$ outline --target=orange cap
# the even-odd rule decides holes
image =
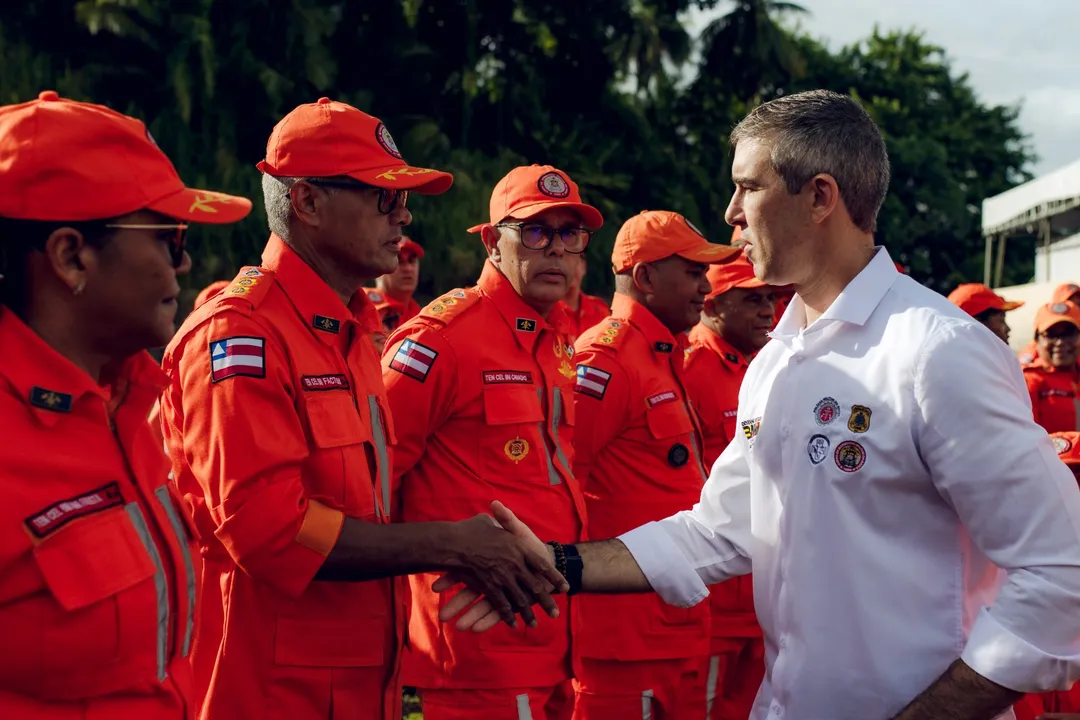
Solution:
[[[987,310],[1009,311],[1022,306],[1024,302],[1011,302],[998,295],[985,285],[978,283],[967,283],[959,286],[948,295],[948,299],[970,315],[975,316]]]
[[[603,226],[603,217],[597,209],[582,202],[578,187],[565,172],[548,165],[535,165],[520,166],[513,169],[496,184],[490,199],[490,221],[467,228],[470,233],[478,232],[487,224],[495,225],[510,216],[525,220],[551,208],[570,208],[578,212],[585,227],[597,229]]]
[[[651,262],[676,255],[693,262],[708,263],[722,263],[741,253],[740,249],[726,245],[710,243],[699,230],[680,214],[667,211],[643,211],[625,222],[617,234],[612,255],[614,273],[622,272],[641,262]]]
[[[193,309],[197,308],[215,296],[231,284],[230,280],[216,280],[199,292],[194,301]]]
[[[763,287],[767,284],[756,278],[752,264],[741,254],[728,262],[713,264],[708,269],[707,276],[712,288],[706,299],[715,298],[735,288],[744,288],[748,289]]]
[[[42,91],[35,101],[0,107],[0,216],[15,219],[47,221],[83,221],[113,218],[146,208],[185,222],[218,223],[236,222],[249,214],[253,205],[248,199],[185,187],[167,156],[158,147],[142,122],[100,105],[61,99],[55,91]]]
[[[1058,322],[1065,322],[1073,325],[1080,329],[1080,308],[1070,302],[1060,302],[1058,303],[1049,303],[1040,307],[1035,314],[1034,326],[1036,333],[1043,333]]]
[[[1054,303],[1066,302],[1075,294],[1080,292],[1080,286],[1073,283],[1066,283],[1056,287],[1052,295],[1051,302]]]
[[[1060,458],[1069,466],[1076,466],[1080,465],[1080,432],[1074,431],[1063,431],[1050,434],[1054,446]]]
[[[422,246],[418,243],[407,237],[403,237],[399,245],[399,257],[407,253],[412,253],[418,259],[423,258],[425,253]]]
[[[424,194],[441,194],[452,185],[453,175],[431,169],[412,167],[405,162],[386,126],[378,119],[346,104],[323,97],[316,102],[298,106],[277,123],[268,141],[265,159],[256,165],[265,174],[284,177],[323,177],[346,176],[375,187],[412,190]]]

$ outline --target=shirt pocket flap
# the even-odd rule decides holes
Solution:
[[[693,428],[685,408],[681,402],[664,402],[646,410],[646,420],[651,435],[657,439],[673,437],[689,434]]]
[[[358,411],[352,397],[347,393],[333,392],[335,393],[313,393],[305,395],[304,402],[313,441],[316,446],[323,449],[347,446],[372,441],[372,436],[370,427]]]
[[[74,611],[94,604],[134,586],[152,577],[157,569],[148,549],[127,512],[122,509],[113,509],[94,517],[77,520],[33,548],[33,555],[46,584],[60,605],[67,611]]]
[[[487,425],[505,425],[544,422],[544,417],[536,387],[531,385],[520,385],[518,386],[492,386],[484,388],[483,396],[485,419]]]
[[[558,388],[562,402],[562,422],[569,426],[575,426],[575,407],[573,391],[569,388],[563,387]]]

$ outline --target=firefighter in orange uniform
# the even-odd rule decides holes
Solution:
[[[484,516],[456,524],[391,525],[391,471],[394,425],[384,395],[378,356],[369,336],[380,321],[361,284],[396,268],[401,229],[410,222],[409,191],[438,195],[452,184],[448,174],[407,165],[383,123],[353,107],[326,99],[296,108],[273,129],[262,163],[264,199],[271,234],[258,267],[243,268],[230,287],[191,313],[166,350],[163,366],[172,381],[162,400],[162,421],[177,485],[188,501],[203,547],[206,603],[220,602],[224,626],[202,626],[195,645],[195,666],[211,669],[201,717],[312,720],[338,717],[362,720],[393,720],[401,713],[400,659],[406,610],[403,580],[389,579],[409,572],[443,568],[471,578],[469,568],[529,568],[523,547]],[[515,595],[541,581],[529,571],[504,584]]]
[[[382,329],[373,335],[377,350],[381,353],[387,336],[401,325],[416,316],[420,312],[420,307],[413,298],[419,279],[419,262],[424,256],[424,250],[420,244],[407,237],[402,237],[399,248],[399,264],[396,270],[377,279],[375,288],[363,288],[378,312]]]
[[[6,495],[0,511],[0,717],[48,720],[191,720],[197,705],[188,655],[196,617],[197,579],[194,543],[168,486],[168,462],[145,419],[166,380],[146,349],[164,345],[172,335],[180,288],[176,278],[190,271],[191,261],[183,247],[189,222],[235,222],[251,212],[249,200],[186,188],[141,122],[100,106],[64,100],[47,90],[36,101],[0,108],[0,345],[5,351],[0,370],[0,470]]]
[[[606,303],[598,297],[586,294],[581,291],[582,283],[586,273],[587,263],[585,253],[575,256],[576,260],[573,265],[567,296],[558,304],[568,320],[564,330],[573,342],[586,330],[608,317],[609,309]]]
[[[704,440],[705,468],[710,469],[723,450],[735,437],[739,389],[750,359],[767,343],[775,312],[775,289],[758,280],[749,261],[741,255],[728,262],[709,266],[708,277],[711,287],[700,322],[689,332],[690,345],[685,356],[685,385],[690,401],[698,415]],[[743,720],[748,717],[764,674],[764,643],[754,610],[752,579],[747,575],[710,588],[712,613],[712,639],[706,681],[706,716],[712,720]]]
[[[647,211],[628,219],[617,234],[612,259],[616,283],[611,317],[585,332],[577,343],[575,471],[586,493],[590,532],[608,538],[696,503],[708,474],[704,464],[702,434],[688,400],[683,364],[687,332],[698,320],[710,288],[706,273],[709,264],[728,261],[741,251],[709,242],[685,217],[673,212]],[[705,658],[709,651],[710,611],[707,603],[689,609],[670,606],[654,595],[596,595],[577,598],[582,624],[575,634],[578,669],[574,720],[604,720],[642,716],[666,720],[705,716]]]
[[[1050,303],[1072,302],[1080,307],[1080,286],[1074,283],[1070,282],[1061,284],[1055,288],[1052,294]],[[1023,348],[1018,355],[1019,361],[1021,365],[1027,365],[1034,361],[1038,354],[1037,343],[1033,341]]]
[[[1006,313],[1023,305],[1022,301],[1008,301],[983,284],[975,283],[961,284],[948,295],[949,300],[977,320],[1005,342],[1009,341],[1010,329],[1006,321]]]
[[[1035,316],[1035,339],[1038,356],[1030,363],[1023,366],[1023,373],[1028,389],[1036,422],[1050,433],[1074,430],[1080,430],[1080,417],[1077,412],[1077,383],[1080,378],[1080,368],[1077,363],[1077,344],[1080,339],[1080,308],[1071,302],[1049,303],[1039,308]]]
[[[477,286],[441,295],[390,337],[383,359],[385,385],[396,424],[395,476],[400,477],[403,515],[406,520],[452,520],[471,516],[496,500],[513,501],[547,537],[571,542],[584,536],[585,504],[572,470],[574,417],[572,344],[556,329],[563,320],[556,305],[566,292],[573,254],[584,252],[593,231],[604,222],[598,210],[582,202],[577,187],[566,173],[551,166],[516,167],[496,185],[490,200],[490,221],[469,229],[480,234],[488,256]],[[559,596],[560,617],[555,621],[542,619],[537,628],[499,628],[487,634],[462,633],[439,621],[440,598],[431,589],[433,574],[411,577],[413,603],[410,627],[411,649],[404,680],[420,690],[426,720],[471,719],[500,720],[562,720],[572,713],[570,638],[571,620],[565,596]]]

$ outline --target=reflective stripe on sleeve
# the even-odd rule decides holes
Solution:
[[[546,434],[544,424],[541,420],[538,424],[540,435],[549,476],[549,484],[554,485],[561,483],[561,478],[555,468],[550,451],[549,452],[545,438]],[[543,405],[544,388],[538,387],[536,390],[542,407]],[[555,393],[556,397],[559,394]]]
[[[186,586],[187,608],[187,621],[185,625],[182,648],[182,657],[188,657],[193,632],[195,609],[195,571],[186,532],[179,516],[178,511],[169,493],[168,487],[163,485],[156,489],[154,493],[166,514],[179,546],[184,566]]]
[[[385,517],[389,520],[390,506],[390,468],[385,434],[383,428],[380,408],[376,395],[368,395],[368,401],[372,432],[375,446],[378,466],[378,481],[382,489],[382,508],[380,512],[376,493],[376,517]]]
[[[142,509],[135,503],[129,503],[124,507],[153,562],[155,569],[154,579],[157,610],[157,631],[156,642],[157,678],[160,683],[167,679],[166,664],[167,639],[169,612],[168,601],[168,591],[162,561],[157,548],[153,541]]]

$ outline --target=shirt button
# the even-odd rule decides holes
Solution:
[[[800,364],[804,361],[804,357],[802,356],[796,356],[795,360],[796,364]]]

